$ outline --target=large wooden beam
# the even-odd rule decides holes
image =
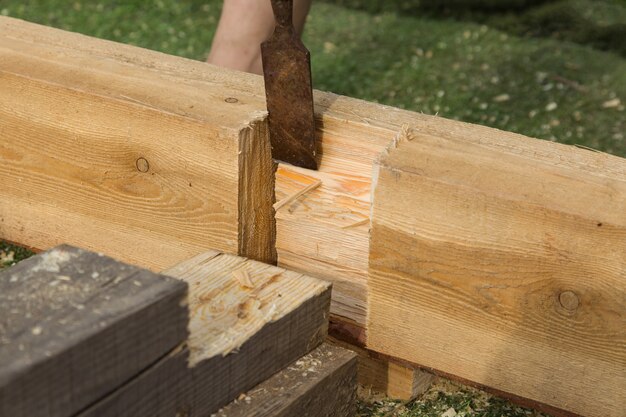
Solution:
[[[324,152],[319,172],[304,170],[281,164],[276,179],[277,201],[294,195],[311,183],[320,180],[320,187],[282,207],[275,217],[266,201],[274,180],[266,178],[268,170],[264,91],[262,78],[127,45],[111,42],[0,16],[0,73],[4,94],[0,110],[3,129],[0,133],[0,193],[0,237],[42,250],[64,241],[105,252],[118,258],[158,271],[211,247],[261,260],[279,258],[278,263],[334,282],[333,315],[354,327],[354,333],[363,343],[366,318],[369,197],[373,161],[395,135],[403,121],[429,117],[326,93],[315,92],[318,131]]]
[[[159,270],[212,248],[272,263],[276,261],[273,203],[275,165],[272,161],[262,105],[232,98],[232,88],[214,81],[209,87],[204,80],[212,68],[199,63],[137,48],[127,47],[3,17],[0,21],[0,214],[0,237],[43,250],[63,242],[107,253],[128,262]]]
[[[493,160],[513,161],[515,155],[528,163],[510,167],[511,175],[521,168],[527,177],[518,190],[500,189],[501,195],[515,191],[519,204],[509,206],[511,219],[523,219],[527,214],[526,200],[532,202],[543,185],[545,195],[562,191],[563,202],[555,197],[546,208],[557,214],[543,231],[568,231],[574,191],[563,192],[554,178],[576,179],[587,192],[603,201],[609,197],[601,191],[605,180],[616,186],[596,228],[622,237],[624,208],[622,189],[624,160],[597,153],[477,126],[414,113],[316,91],[315,96],[318,127],[323,153],[319,171],[308,171],[280,164],[276,177],[276,250],[279,265],[334,281],[331,311],[336,333],[357,344],[427,366],[410,353],[420,345],[402,345],[396,329],[404,330],[412,320],[386,322],[386,328],[376,327],[381,317],[372,306],[385,307],[385,294],[370,271],[369,255],[383,249],[370,242],[371,191],[377,159],[401,132],[404,125],[411,125],[414,133],[443,140],[437,154],[443,167],[453,170],[457,153],[464,164],[468,190],[479,199],[494,192],[473,148],[486,145]],[[181,184],[188,173],[204,173],[207,155],[195,156],[209,145],[222,149],[233,137],[224,140],[210,139],[177,129],[178,121],[161,141],[184,154],[190,148],[194,164],[170,163],[172,177],[162,177],[159,185],[133,180],[139,173],[131,169],[140,153],[134,153],[132,158],[110,151],[107,165],[132,167],[126,171],[117,169],[115,196],[132,190],[134,198],[154,204],[168,214],[153,225],[143,205],[129,205],[129,197],[107,200],[105,221],[83,211],[83,200],[90,201],[108,190],[64,187],[75,179],[71,176],[45,182],[46,177],[59,170],[58,161],[71,154],[72,135],[58,145],[55,158],[33,157],[10,144],[15,132],[47,124],[64,133],[78,115],[32,105],[33,122],[23,115],[30,109],[24,101],[18,125],[9,105],[0,116],[12,123],[11,137],[2,132],[0,152],[4,169],[0,178],[0,235],[28,244],[38,241],[39,228],[53,238],[72,237],[82,229],[95,233],[112,226],[113,239],[95,242],[112,255],[122,247],[147,245],[136,259],[141,265],[174,263],[206,243],[241,254],[239,228],[243,217],[231,214],[242,207],[233,203],[212,206],[208,211],[225,207],[230,216],[207,218],[206,226],[194,228],[198,238],[214,226],[215,218],[229,239],[217,234],[189,247],[181,244],[189,219],[181,220],[185,212],[218,195],[208,193],[199,198],[191,190],[187,199],[153,202],[159,190]],[[137,107],[146,112],[163,108],[162,115],[206,121],[207,133],[227,127],[226,133],[248,125],[253,116],[261,115],[251,131],[265,132],[263,85],[260,77],[221,69],[186,60],[3,18],[0,23],[0,73],[12,80],[21,80],[22,89],[13,88],[8,95],[28,93],[43,88],[57,88],[59,74],[71,74],[74,85],[63,94],[82,92],[86,108],[95,107],[102,97],[123,107],[109,115],[123,117],[120,113]],[[92,130],[85,135],[105,144],[148,143],[147,138],[96,134]],[[467,379],[517,394],[519,386],[499,386],[501,376],[467,375]],[[553,251],[553,258],[542,259],[546,279],[560,282],[558,250]],[[494,259],[508,260],[528,255],[503,241]],[[78,171],[93,183],[111,184],[103,165],[95,179],[88,176],[88,167]],[[598,269],[587,269],[590,283],[599,279],[595,273],[604,268],[591,249],[589,260],[597,259]],[[208,179],[215,182],[227,170],[234,179],[234,171],[214,162],[220,171]],[[599,209],[590,204],[585,215],[575,214],[587,220],[597,215]],[[466,151],[445,152],[452,142],[468,147]],[[550,182],[535,165],[552,167]],[[44,191],[63,186],[51,202]],[[55,121],[39,122],[50,111],[59,116]],[[492,310],[498,320],[507,321],[506,311]],[[576,302],[568,292],[562,298],[566,306]],[[78,219],[61,228],[62,216]],[[480,221],[496,221],[489,211]],[[393,300],[397,308],[402,308],[404,297]],[[99,77],[115,68],[116,77]],[[39,140],[34,156],[47,144]],[[480,257],[476,257],[474,268],[483,268]],[[241,191],[243,182],[232,180],[230,191],[237,183]],[[127,215],[136,220],[117,224]],[[587,300],[598,308],[599,297]],[[456,369],[443,367],[439,371],[454,373]],[[16,181],[28,182],[28,186],[16,187]],[[535,331],[549,333],[550,329],[539,327]],[[389,348],[395,341],[403,350]],[[77,202],[74,207],[65,201],[70,198]],[[450,210],[442,205],[439,216]],[[12,183],[2,188],[7,177]],[[163,241],[175,242],[163,248]],[[205,139],[205,148],[196,144]],[[622,252],[623,245],[611,248]],[[622,284],[624,275],[615,275]],[[612,324],[623,316],[613,316]],[[551,245],[549,238],[540,245]]]
[[[64,245],[26,260],[0,272],[0,415],[18,417],[64,417],[76,414],[129,380],[186,340],[188,334],[187,285],[177,280],[117,262],[107,257]]]
[[[595,152],[580,153],[564,146],[551,144],[551,152],[543,154],[533,140],[521,138],[513,142],[500,137],[497,132],[476,138],[425,134],[418,129],[406,129],[379,161],[374,194],[370,259],[369,347],[379,351],[569,411],[588,416],[622,416],[626,402],[626,160]]]
[[[0,133],[0,237],[38,249],[47,249],[62,241],[81,245],[154,270],[164,269],[209,247],[271,262],[278,255],[280,265],[334,281],[333,315],[354,327],[354,333],[363,343],[367,297],[367,273],[369,194],[373,161],[395,135],[404,118],[423,117],[407,112],[326,93],[315,92],[318,131],[324,152],[319,172],[304,170],[281,164],[276,177],[276,200],[284,200],[319,179],[322,185],[279,209],[276,217],[271,210],[273,179],[268,161],[263,78],[127,45],[97,39],[0,16],[0,84],[2,129]]]

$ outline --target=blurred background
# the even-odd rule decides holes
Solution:
[[[314,88],[430,114],[494,127],[548,140],[578,145],[626,157],[626,0],[315,0],[302,38],[311,52]],[[0,14],[199,60],[206,59],[220,14],[223,0],[138,0],[126,1],[0,0]],[[392,400],[375,399],[362,403],[360,413],[364,416],[447,416],[519,417],[539,414],[469,388],[442,381],[416,402],[404,405]],[[0,243],[0,267],[12,264],[30,252]]]

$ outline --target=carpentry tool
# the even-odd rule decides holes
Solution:
[[[276,21],[276,27],[271,37],[261,45],[267,105],[269,116],[269,131],[273,158],[297,166],[310,169],[317,169],[315,127],[311,74],[310,54],[301,41],[293,25],[293,0],[270,0]]]

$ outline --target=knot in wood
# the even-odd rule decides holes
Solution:
[[[148,172],[149,168],[149,164],[147,160],[145,158],[141,157],[136,160],[136,166],[137,170],[143,173],[144,173]]]
[[[560,293],[559,296],[559,302],[561,306],[565,309],[569,311],[573,311],[577,309],[579,305],[579,298],[577,294],[572,291],[567,290]]]

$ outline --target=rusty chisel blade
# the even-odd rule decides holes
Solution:
[[[263,68],[267,103],[270,139],[273,158],[297,166],[310,169],[317,169],[315,125],[311,75],[310,55],[297,34],[293,25],[293,0],[271,0],[272,6],[276,20],[276,27],[271,37],[261,45]]]

